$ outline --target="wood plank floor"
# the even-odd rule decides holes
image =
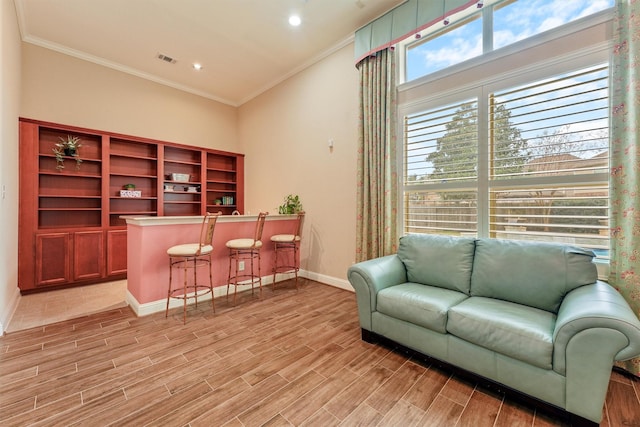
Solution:
[[[235,308],[217,297],[215,316],[207,302],[189,309],[186,327],[182,322],[182,310],[174,310],[166,320],[163,313],[138,318],[126,307],[32,329],[10,333],[0,338],[0,426],[136,425],[177,426],[286,426],[290,425],[321,426],[346,425],[389,426],[545,426],[564,425],[560,420],[397,352],[361,341],[354,294],[304,279],[299,292],[287,281],[274,291],[266,287],[261,300],[247,292],[241,295]],[[613,372],[602,426],[640,425],[639,381]]]

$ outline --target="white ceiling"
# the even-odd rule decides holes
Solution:
[[[353,40],[353,31],[406,0],[15,0],[22,37],[24,41],[91,61],[234,106],[240,105],[310,65]],[[303,24],[293,28],[287,23],[290,13],[299,13]],[[172,64],[156,59],[159,53],[175,58],[177,63]],[[203,69],[195,72],[192,62],[202,63]]]

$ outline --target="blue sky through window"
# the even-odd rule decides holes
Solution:
[[[407,50],[407,81],[409,81],[462,62],[482,54],[482,21],[480,14],[476,14],[475,19],[458,24],[454,24],[445,32],[440,32]]]
[[[522,0],[518,1],[507,1],[494,8],[493,50],[498,49],[543,32],[560,26],[614,6],[614,0]],[[482,55],[482,21],[480,10],[471,21],[450,24],[450,29],[445,26],[443,30],[407,48],[406,62],[406,81],[410,81],[475,57]]]

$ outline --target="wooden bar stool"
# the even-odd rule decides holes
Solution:
[[[200,232],[200,241],[197,243],[190,243],[173,246],[166,251],[169,256],[170,268],[169,286],[165,316],[168,317],[169,304],[171,298],[183,299],[183,323],[186,324],[186,320],[187,300],[194,297],[196,306],[198,297],[211,293],[211,299],[213,312],[215,313],[215,306],[212,276],[211,255],[213,249],[212,240],[215,226],[220,213],[213,214],[207,213],[203,219]],[[197,283],[197,267],[208,264],[209,274],[209,285],[201,285]],[[183,286],[174,289],[172,285],[173,271],[174,267],[183,268]],[[189,268],[193,269],[193,283],[189,286],[187,273]],[[193,290],[193,294],[189,295],[189,290]]]
[[[227,241],[226,245],[229,249],[229,273],[227,285],[227,300],[229,293],[229,285],[235,285],[233,303],[235,307],[238,284],[239,285],[251,283],[252,291],[252,296],[254,291],[254,284],[258,283],[260,292],[260,299],[262,296],[261,275],[260,262],[260,250],[262,246],[261,238],[265,220],[268,213],[262,212],[258,215],[255,231],[253,238],[240,238]],[[240,262],[249,261],[248,272],[246,264],[244,271],[240,270]],[[254,272],[254,262],[257,258],[258,263],[257,268],[257,276]],[[235,268],[232,275],[232,266],[235,266]]]
[[[294,272],[295,276],[295,280],[296,290],[298,290],[299,252],[299,246],[301,239],[301,234],[305,213],[304,211],[300,211],[297,216],[292,234],[281,234],[273,235],[270,240],[273,242],[275,251],[274,258],[272,290],[275,291],[276,281],[276,274],[281,273],[289,273]]]

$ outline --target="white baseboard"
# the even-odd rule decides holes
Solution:
[[[139,317],[148,315],[166,310],[166,299],[159,300],[147,303],[141,304],[127,290],[126,297],[126,302],[136,314]],[[216,298],[221,296],[226,295],[226,287],[221,286],[214,288],[214,294]],[[183,305],[182,301],[178,299],[171,299],[169,305],[170,309],[179,307]],[[207,303],[211,299],[211,295],[208,293],[198,298],[198,302]],[[189,293],[189,297],[193,295],[193,293]],[[192,300],[187,303],[191,304]],[[251,289],[248,285],[247,288]]]
[[[139,317],[148,315],[166,310],[166,299],[159,300],[147,303],[141,304],[127,290],[126,297],[126,302]],[[353,289],[347,280],[336,278],[329,276],[311,272],[300,269],[299,276],[320,282],[335,287],[353,292]],[[226,297],[227,286],[219,286],[214,288],[214,294],[215,298]],[[176,299],[170,299],[169,309],[183,306],[183,301]],[[263,276],[262,281],[263,286],[270,285],[273,281],[273,275]],[[278,274],[278,281],[289,279],[295,276],[291,273],[286,274]],[[250,284],[238,285],[238,292],[246,291],[251,289]],[[198,298],[198,302],[202,301],[206,304],[211,298],[210,293]],[[286,279],[282,278],[286,275]]]
[[[5,331],[17,309],[20,299],[20,289],[16,286],[13,293],[7,302],[6,310],[4,313],[0,313],[0,336],[4,335]]]
[[[345,279],[341,279],[321,274],[300,269],[300,276],[325,284],[332,286],[349,291],[354,292],[354,290],[349,281]]]

